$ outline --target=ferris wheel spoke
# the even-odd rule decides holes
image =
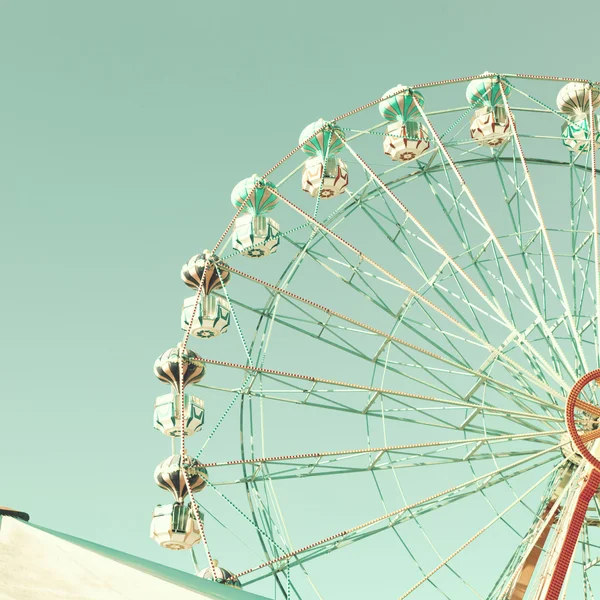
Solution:
[[[506,428],[500,429],[481,424],[474,418],[482,419],[488,412],[482,405],[475,405],[466,418],[454,418],[454,422],[447,420],[453,416],[449,411],[466,410],[459,407],[444,407],[446,419],[433,417],[431,407],[420,407],[404,404],[404,409],[391,407],[385,408],[360,409],[329,397],[323,392],[317,393],[314,388],[308,389],[286,383],[284,390],[286,395],[282,395],[282,390],[272,392],[248,389],[243,390],[246,397],[298,405],[310,408],[336,411],[359,417],[368,417],[379,420],[382,416],[391,421],[405,423],[409,425],[426,427],[436,429],[457,431],[479,435],[513,435]],[[505,408],[494,414],[519,427],[535,432],[543,432],[543,428],[535,423],[558,423],[562,421],[527,419],[507,413]],[[202,389],[210,389],[234,394],[234,401],[242,390],[218,388],[213,386],[201,385]],[[373,397],[381,396],[385,400],[386,395],[375,392]],[[231,402],[220,421],[227,415],[231,406]],[[293,399],[294,392],[303,399]],[[389,398],[390,402],[398,402],[397,398]],[[209,439],[215,436],[212,432]]]
[[[221,467],[233,467],[245,464],[257,464],[286,462],[292,460],[320,460],[327,457],[353,458],[357,456],[375,454],[369,465],[374,464],[385,454],[390,454],[420,448],[464,447],[473,444],[481,445],[494,443],[509,442],[515,440],[533,440],[537,438],[557,435],[564,431],[549,430],[544,432],[513,434],[507,434],[496,436],[489,436],[425,442],[379,447],[370,447],[357,449],[326,451],[268,457],[257,457],[246,459],[237,459],[219,462],[203,463],[206,468]],[[310,463],[307,468],[312,468],[314,463]]]
[[[406,592],[400,596],[398,600],[403,600],[409,596],[424,583],[434,576],[438,571],[444,567],[453,559],[462,552],[481,535],[490,529],[490,527],[501,519],[512,509],[518,505],[530,494],[535,490],[562,465],[556,465],[550,472],[546,473],[522,494],[483,527],[456,550],[440,563],[423,578],[413,586]]]
[[[504,261],[524,296],[527,301],[529,309],[536,314],[537,320],[541,326],[549,343],[557,353],[573,381],[577,379],[576,374],[555,337],[549,330],[542,315],[537,308],[519,275],[509,258],[500,241],[487,220],[456,164],[451,157],[448,151],[428,117],[417,102],[418,109],[451,168],[466,194],[475,210],[479,218],[484,224],[485,228],[493,238],[495,246],[501,254]],[[559,374],[553,369],[552,369],[560,383],[566,391],[569,387]],[[540,358],[544,363],[544,359]]]
[[[542,228],[538,226],[537,230],[525,232],[530,236],[529,240],[523,238],[524,231],[521,223],[520,206],[521,187],[526,183],[526,178],[521,184],[515,185],[516,191],[508,203],[509,212],[515,231],[521,232],[516,239],[520,249],[519,255],[522,260],[523,266],[529,285],[531,295],[540,313],[542,309],[534,283],[534,275],[537,274],[542,284],[542,293],[544,305],[546,301],[546,289],[561,303],[559,295],[548,281],[542,268],[536,263],[531,249],[538,238],[540,242],[539,258],[542,265],[544,260],[543,241],[541,240]],[[512,176],[508,173],[506,166],[500,163],[496,163],[496,171],[499,177],[504,194],[508,198],[508,190],[502,172],[514,182],[518,181],[516,174]],[[567,309],[554,326],[547,324],[552,334],[562,324],[563,320],[568,320],[571,311]],[[553,348],[548,347],[554,362],[564,364]],[[516,200],[517,206],[517,216],[513,213],[512,205]],[[579,330],[577,330],[577,338],[581,338]],[[577,343],[574,350],[578,352]]]
[[[475,330],[488,341],[485,329],[482,324],[481,318],[497,320],[495,316],[491,315],[468,300],[464,289],[455,271],[450,268],[447,260],[441,263],[430,277],[426,274],[421,264],[417,253],[407,234],[407,229],[395,220],[395,223],[412,257],[408,257],[406,253],[392,236],[385,230],[380,221],[371,212],[378,213],[375,209],[362,205],[362,210],[377,227],[382,230],[395,249],[407,259],[420,274],[424,280],[424,288],[431,288],[452,313],[467,326]],[[448,293],[448,290],[443,288],[441,281],[444,274],[448,269],[452,278],[460,290],[460,294]],[[451,300],[453,295],[464,304],[476,325],[472,325],[465,316]]]
[[[450,369],[449,373],[461,372],[475,377],[475,389],[484,383],[513,396],[517,396],[525,402],[530,401],[543,406],[551,410],[562,410],[555,403],[545,402],[535,395],[531,389],[527,391],[527,379],[522,378],[521,384],[524,388],[517,388],[491,376],[486,371],[491,363],[498,356],[497,352],[491,353],[478,369],[471,368],[465,364],[453,360],[447,356],[435,353],[364,323],[277,286],[256,278],[230,266],[231,272],[240,276],[273,292],[274,295],[279,295],[286,298],[292,303],[315,309],[324,314],[325,319],[318,316],[314,318],[314,322],[321,328],[331,324],[332,318],[347,323],[360,331],[374,335],[384,340],[376,355],[368,358],[375,361],[389,342],[407,354],[411,360],[415,360],[414,355],[433,360],[433,365],[440,362],[440,367],[436,366],[422,367],[426,369],[441,371],[441,365],[447,365]],[[552,395],[555,401],[565,402],[566,398],[544,384],[541,389]],[[517,376],[517,372],[513,370],[512,373]],[[502,346],[507,345],[505,340]],[[468,396],[473,395],[470,391]]]
[[[570,326],[578,355],[585,372],[589,371],[578,330],[575,324],[570,306],[551,242],[532,179],[515,123],[514,117],[505,92],[504,87],[500,84],[500,90],[509,121],[513,140],[516,144],[521,164],[527,183],[538,221],[543,235],[545,244],[553,269],[555,278],[559,289],[562,306],[567,313],[569,326]],[[593,104],[592,106],[592,114],[593,116]]]
[[[517,467],[541,457],[557,449],[559,445],[546,449],[482,475],[476,477],[421,500],[414,502],[376,518],[295,550],[237,574],[237,579],[254,572],[297,555],[313,550],[321,546],[326,546],[318,551],[327,553],[353,542],[387,530],[409,520],[413,519],[416,513],[414,509],[421,508],[423,512],[439,509],[441,503],[452,503],[506,480],[506,478],[516,477],[555,459],[555,458],[546,459],[539,464],[531,465],[523,469],[507,474],[507,472]],[[374,526],[386,522],[384,526],[374,528]],[[546,478],[553,472],[545,474]],[[314,554],[308,558],[315,558]]]
[[[600,407],[585,401],[578,398],[575,402],[575,407],[587,413],[596,417],[600,417]]]
[[[356,262],[344,254],[336,246],[332,247],[337,258],[327,254],[299,241],[289,240],[292,245],[298,248],[302,248],[303,256],[309,258],[316,264],[323,268],[325,272],[331,275],[368,300],[390,317],[395,316],[396,312],[390,307],[388,302],[383,299],[381,290],[377,292],[373,286],[377,283],[384,283],[399,290],[400,288],[394,281],[382,277],[375,273],[367,271],[363,268],[363,261],[359,256]],[[320,231],[320,236],[315,240],[314,247],[320,241],[324,241],[330,246],[330,240]]]
[[[482,259],[474,254],[480,252],[478,245],[471,244],[463,216],[461,212],[466,211],[470,217],[477,221],[477,218],[459,201],[462,193],[455,195],[452,184],[447,169],[443,169],[446,176],[448,189],[441,183],[434,174],[428,173],[424,173],[423,177],[428,184],[428,188],[436,200],[446,219],[463,247],[467,248],[467,253],[471,257],[472,263],[479,272]],[[437,191],[436,186],[440,188],[451,201],[451,207],[447,209],[442,199],[440,193]],[[486,277],[482,277],[480,272],[481,280],[490,294],[493,293],[488,284]],[[451,212],[455,213],[457,222],[451,217]],[[485,244],[492,242],[490,237]]]
[[[471,399],[477,390],[478,385],[476,382],[466,396],[463,392],[456,391],[449,387],[443,389],[430,383],[406,373],[406,369],[413,368],[415,364],[405,363],[401,361],[390,361],[386,359],[387,368],[391,371],[396,372],[404,377],[428,386],[438,391],[449,392],[455,397],[459,399]],[[550,408],[559,409],[556,405],[544,403],[531,394],[529,399],[544,406],[546,408]],[[514,398],[508,398],[518,404],[519,408],[525,411],[532,413],[531,408],[521,401]],[[482,372],[489,367],[492,361],[496,357],[491,357],[480,367],[479,372]],[[369,358],[368,361],[375,360],[376,364],[380,364],[380,358],[374,359]],[[366,413],[368,406],[362,411]],[[323,323],[319,323],[320,328]],[[483,381],[480,377],[479,382]],[[476,396],[474,399],[477,400]]]
[[[508,329],[519,333],[513,321],[506,316],[498,304],[485,294],[441,245],[416,218],[369,166],[345,141],[345,146],[383,190],[397,205],[426,238],[429,243],[440,253],[451,267],[489,307],[501,320]],[[543,318],[537,307],[532,304],[532,300],[496,236],[482,214],[471,193],[443,144],[433,129],[432,130],[450,165],[455,169],[464,191],[471,200],[477,211],[479,217],[494,240],[495,245],[501,253],[505,262],[515,277],[532,311],[537,316],[537,321],[549,336],[559,355],[563,359],[565,367],[576,380],[575,374],[554,337],[545,325]],[[520,342],[526,346],[550,372],[554,373],[565,389],[567,387],[561,376],[544,360],[536,349],[524,338],[520,336]],[[433,127],[420,107],[419,109],[431,128]]]
[[[515,439],[548,445],[553,445],[551,441],[547,441],[543,438],[559,436],[561,431],[552,430],[545,432],[512,436],[498,436],[486,438],[472,438],[465,441],[407,445],[406,447],[395,447],[326,453],[257,459],[249,459],[245,461],[232,461],[224,463],[204,463],[205,468],[214,468],[247,464],[255,466],[254,472],[241,478],[229,479],[213,482],[213,486],[225,486],[248,482],[273,481],[283,479],[298,479],[324,476],[345,475],[408,468],[421,468],[444,464],[464,465],[466,461],[476,462],[531,455],[535,449],[523,450],[513,450],[482,452],[481,448],[485,444],[496,442],[509,442]],[[409,452],[424,447],[433,449],[421,453]],[[369,459],[352,464],[360,456]],[[268,474],[263,466],[269,464]]]
[[[449,386],[440,386],[409,374],[407,370],[418,366],[429,372],[431,368],[418,362],[386,361],[387,368],[391,371],[406,378],[431,388],[438,392],[449,393],[457,399],[466,401],[473,399],[479,402],[475,394],[480,386],[484,382],[490,387],[495,389],[509,400],[516,403],[522,411],[533,413],[528,403],[532,402],[538,404],[545,409],[561,410],[557,405],[545,402],[533,395],[511,387],[496,380],[485,374],[485,370],[489,368],[494,358],[493,355],[481,365],[478,370],[467,370],[478,378],[467,394],[454,389]],[[318,325],[320,333],[318,339],[326,343],[332,343],[322,338],[324,328],[321,320],[314,321]],[[377,357],[365,357],[370,362],[375,361],[376,364],[383,364],[379,352]],[[452,371],[435,366],[435,370],[442,375]],[[296,329],[295,326],[281,321],[281,310],[277,321]],[[353,352],[339,345],[333,344],[349,352]],[[359,351],[355,355],[365,358]],[[361,411],[366,414],[368,405]],[[411,356],[408,360],[412,361],[416,359]],[[304,329],[300,328],[303,333],[307,333]],[[394,339],[390,336],[385,336],[389,339]],[[406,348],[400,347],[403,352]],[[436,382],[440,378],[436,376]]]
[[[423,323],[422,319],[417,321],[418,327],[426,327],[425,332],[419,332],[417,328],[411,327],[405,315],[408,309],[417,301],[421,301],[423,297],[419,294],[408,297],[399,311],[394,314],[390,308],[379,303],[378,299],[367,294],[330,266],[322,262],[329,258],[325,256],[320,257],[313,252],[307,251],[307,255],[321,265],[328,271],[334,273],[339,279],[367,297],[375,304],[384,309],[388,314],[392,314],[398,323],[416,333],[424,340],[441,352],[445,353],[453,359],[467,364],[468,362],[455,343],[458,339],[465,342],[464,338],[460,338],[441,327],[435,320],[431,312],[424,310],[422,317],[426,321],[430,321],[433,328]],[[350,270],[353,274],[358,272],[365,276],[378,278],[377,276],[360,268],[360,262],[355,266],[347,261],[341,264]],[[458,356],[453,356],[441,345],[435,343],[431,333],[441,334],[446,344],[451,347]],[[477,336],[478,334],[470,326],[461,313],[457,313],[462,325]],[[442,299],[455,313],[456,309],[445,294],[440,294],[440,290],[435,290]],[[491,346],[484,338],[481,343]],[[487,314],[490,319],[495,320],[492,315]],[[392,283],[385,280],[381,280],[387,283]],[[453,323],[457,322],[451,317]],[[465,302],[462,297],[460,302]]]
[[[454,264],[450,256],[408,210],[393,192],[389,185],[385,184],[380,178],[357,153],[353,151],[349,144],[345,144],[347,148],[359,161],[365,170],[377,183],[379,187],[379,192],[388,207],[387,198],[392,199],[396,207],[400,207],[405,219],[411,220],[426,237],[429,242],[428,246],[441,253],[445,258],[445,264]],[[441,185],[441,189],[452,198],[459,220],[461,232],[457,226],[450,217],[450,212],[445,209],[440,201],[439,194],[429,185],[432,192],[440,204],[444,213],[463,246],[468,244],[468,235],[458,207],[463,190],[458,196],[454,193],[452,184],[445,166],[442,162],[444,172],[448,181],[448,189]],[[393,222],[405,238],[413,256],[417,259],[417,254],[405,234],[405,230],[399,222],[394,217]],[[435,179],[433,175],[425,173],[423,175],[429,183],[431,179]],[[469,212],[470,216],[482,227],[483,225],[476,216]],[[488,287],[488,293],[493,294],[492,290]],[[483,278],[483,285],[488,284]],[[421,267],[420,272],[424,273]]]
[[[539,227],[534,230],[530,230],[523,227],[521,220],[521,208],[519,200],[522,195],[522,188],[527,183],[524,177],[520,183],[515,175],[511,176],[505,164],[501,162],[496,162],[495,167],[505,198],[508,208],[511,221],[516,234],[516,239],[519,249],[518,255],[522,262],[532,298],[539,310],[541,310],[540,301],[534,284],[534,280],[530,266],[530,257],[528,251],[540,233]],[[505,177],[509,178],[514,186],[514,192],[509,195],[509,187],[506,182]],[[544,286],[547,282],[542,278]],[[516,210],[512,209],[516,203]],[[528,240],[525,236],[529,236]]]
[[[289,480],[298,480],[319,477],[330,477],[338,475],[345,475],[384,472],[408,468],[420,469],[438,466],[463,465],[467,459],[473,463],[528,456],[531,452],[525,451],[507,451],[503,452],[475,454],[466,458],[446,457],[442,455],[432,456],[428,453],[416,455],[407,454],[406,456],[375,465],[369,469],[349,466],[331,464],[327,462],[319,464],[309,469],[306,465],[299,465],[292,462],[288,463],[279,463],[276,469],[270,468],[268,473],[258,465],[249,476],[229,480],[217,481],[213,485],[217,487],[229,486],[249,482],[255,482]]]
[[[396,403],[401,402],[402,398],[424,401],[449,407],[474,410],[478,413],[496,414],[506,419],[515,418],[522,426],[524,421],[531,419],[544,422],[562,422],[562,418],[530,412],[521,412],[501,407],[496,407],[486,403],[465,402],[451,399],[434,397],[397,390],[333,380],[312,376],[244,365],[204,358],[200,361],[190,360],[192,364],[198,363],[211,364],[263,375],[278,382],[292,387],[294,385],[286,382],[287,378],[313,383],[312,389],[307,391],[305,387],[298,388],[301,394],[306,397],[299,399],[295,399],[284,396],[272,395],[262,387],[259,392],[253,391],[253,394],[269,399],[310,406],[315,405],[308,402],[308,396],[317,396],[326,401],[323,406],[345,410],[357,414],[367,414],[363,408],[353,408],[340,402],[324,396],[327,390],[320,390],[314,386],[319,383],[339,388],[345,388],[359,392],[367,392],[385,397]],[[441,421],[449,427],[459,427],[461,424],[453,424],[444,419],[435,418],[412,403],[406,407],[412,411],[419,412],[431,419]]]
[[[450,371],[440,366],[435,367],[423,363],[416,357],[411,356],[400,346],[399,350],[407,357],[403,360],[388,361],[381,358],[381,349],[376,352],[375,356],[364,353],[357,344],[361,344],[359,339],[355,345],[349,341],[350,333],[354,336],[361,335],[369,335],[368,331],[358,332],[354,330],[348,331],[347,327],[336,325],[329,320],[324,323],[306,313],[306,318],[291,317],[280,310],[274,315],[235,300],[235,304],[241,306],[250,311],[261,315],[295,331],[350,354],[356,357],[378,365],[386,365],[390,371],[404,378],[418,383],[436,392],[449,393],[458,398],[462,396],[442,377]],[[429,381],[410,373],[410,371],[425,371],[433,381]]]
[[[272,518],[268,511],[261,511],[261,517],[263,518],[262,527],[252,518],[247,515],[241,508],[212,483],[207,480],[207,485],[222,499],[232,508],[259,533],[266,539],[277,553],[281,553],[286,552],[289,548],[284,534],[279,530],[279,526]],[[297,557],[293,557],[294,561],[300,565],[308,578],[308,575],[302,566],[298,561]],[[291,586],[298,598],[301,598],[292,583]],[[276,541],[274,537],[279,537],[283,546]],[[289,559],[286,563],[286,571],[289,570]],[[277,576],[277,571],[272,569],[273,575]],[[286,598],[290,598],[289,590],[289,586]],[[190,496],[195,497],[190,490]],[[290,584],[289,577],[288,584]]]
[[[298,331],[305,333],[318,340],[337,346],[345,346],[348,351],[356,355],[378,363],[381,361],[380,356],[385,348],[385,342],[371,355],[366,357],[363,352],[351,344],[348,338],[351,334],[356,338],[358,334],[354,329],[350,330],[346,327],[335,326],[331,321],[331,311],[328,312],[328,317],[325,322],[309,313],[298,305],[292,302],[293,295],[285,298],[287,302],[302,314],[299,324],[298,317],[283,314],[281,310],[273,317],[266,312],[267,318],[275,318],[279,322]],[[396,364],[411,369],[417,368],[425,370],[435,381],[428,384],[435,389],[445,388],[450,391],[450,388],[435,371],[442,371],[441,366],[433,367],[424,364],[412,355],[410,360],[417,363],[409,364],[398,361],[392,361]],[[455,358],[432,339],[431,328],[421,332],[419,328],[421,324],[417,323],[417,327],[411,326],[409,319],[403,318],[401,323],[441,352],[446,354],[451,359]],[[301,331],[302,324],[311,322],[314,326],[311,330]],[[364,340],[364,332],[372,335],[374,331],[364,330],[362,340]],[[439,326],[434,323],[435,331],[443,331]],[[259,310],[244,304],[246,308],[258,312]],[[466,360],[462,357],[461,363],[466,365]],[[336,339],[327,339],[326,334]],[[430,351],[429,357],[436,357]],[[259,311],[264,315],[266,311]],[[409,374],[403,374],[410,378]],[[365,341],[360,342],[363,346]],[[347,319],[341,315],[341,318]]]
[[[343,254],[338,247],[336,247],[326,235],[322,233],[321,238],[334,252],[339,257],[337,258],[312,250],[307,250],[307,255],[319,265],[359,293],[367,298],[377,306],[382,309],[390,316],[394,316],[395,312],[383,298],[381,294],[374,289],[372,282],[374,283],[378,280],[393,286],[393,281],[383,279],[377,275],[363,269],[361,257],[356,263]],[[349,277],[344,277],[338,268],[341,267],[350,272]],[[353,280],[358,280],[358,283],[354,283]]]
[[[398,285],[421,303],[441,315],[456,326],[465,331],[472,337],[492,351],[498,351],[494,346],[486,342],[475,332],[470,328],[459,322],[422,295],[368,257],[342,238],[314,219],[288,200],[278,192],[275,193],[285,203],[307,219],[312,221],[313,223],[356,254]],[[567,385],[557,372],[549,365],[544,361],[547,372],[549,376],[556,380],[563,389],[567,389]],[[504,352],[502,356],[502,361],[511,363],[518,370],[522,370],[522,366],[511,360]],[[520,333],[516,332],[518,337],[523,338]]]
[[[403,325],[408,326],[409,326],[408,319],[404,319],[403,321]],[[507,344],[503,342],[500,347],[507,347]],[[509,336],[508,340],[511,341],[513,340],[514,336]],[[540,377],[540,372],[539,365],[537,369],[538,373],[538,377]],[[524,337],[528,337],[528,333],[524,331]],[[438,286],[442,289],[443,285],[441,282]],[[419,326],[421,325],[421,321],[419,321]],[[454,278],[456,279],[455,272],[454,274]],[[436,272],[436,276],[438,275]],[[432,336],[428,336],[429,338]],[[432,280],[430,281],[433,281],[433,277]],[[439,329],[439,327],[436,328]]]
[[[391,529],[395,530],[404,523],[415,522],[421,517],[437,510],[441,507],[448,506],[459,501],[470,497],[474,494],[491,488],[500,483],[509,481],[527,472],[531,469],[524,469],[508,475],[501,479],[494,479],[481,484],[476,491],[468,491],[454,494],[437,502],[425,503],[402,514],[391,523],[375,528],[353,532],[349,533],[340,540],[331,541],[297,555],[298,562],[302,564],[318,558],[357,542],[368,539],[376,535],[385,533]],[[263,574],[252,579],[247,583],[253,583],[269,576],[269,574]],[[532,468],[542,467],[550,461],[546,460]]]

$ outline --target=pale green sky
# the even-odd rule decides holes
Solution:
[[[116,0],[0,0],[0,231],[2,275],[0,363],[3,367],[0,503],[31,512],[34,522],[188,570],[189,560],[161,550],[147,538],[152,506],[167,499],[152,481],[153,466],[169,451],[166,441],[151,428],[153,398],[163,391],[151,373],[155,356],[180,339],[177,310],[186,291],[179,279],[179,266],[193,254],[214,243],[231,216],[230,190],[242,177],[263,172],[296,144],[298,134],[309,121],[338,114],[371,100],[399,82],[409,84],[463,76],[486,71],[532,73],[600,79],[595,29],[600,13],[597,2],[579,2],[575,11],[560,2],[354,2],[194,1]]]

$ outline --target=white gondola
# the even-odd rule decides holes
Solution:
[[[316,199],[318,197],[325,199],[332,198],[343,193],[348,184],[348,170],[346,165],[340,158],[330,157],[325,161],[320,157],[314,157],[306,160],[302,174],[302,189]]]
[[[592,104],[594,110],[600,107],[600,91],[586,83],[580,82],[570,82],[562,87],[557,96],[557,106],[559,111],[567,115],[575,121],[580,121],[585,118],[589,118],[589,100],[591,94]]]
[[[430,148],[430,143],[426,128],[421,123],[414,121],[408,121],[403,123],[398,121],[387,126],[383,143],[384,153],[395,161],[405,162],[413,160],[420,156]]]
[[[254,215],[246,213],[236,219],[232,240],[232,245],[234,249],[251,258],[258,258],[272,254],[277,251],[279,244],[279,226],[276,221],[263,215]]]
[[[506,142],[510,134],[510,122],[504,107],[498,106],[493,107],[486,107],[476,110],[475,114],[471,120],[470,129],[471,137],[481,145],[492,147],[500,146]]]
[[[151,525],[150,537],[162,547],[172,550],[189,550],[201,540],[200,528],[190,505],[175,503],[167,505],[158,505],[154,510]],[[203,519],[202,512],[199,517]]]
[[[180,408],[179,395],[172,391],[171,393],[159,396],[155,401],[154,414],[154,428],[169,437],[176,437],[180,436]],[[184,397],[184,436],[190,436],[201,430],[204,423],[205,413],[203,400],[186,393]]]
[[[201,297],[192,322],[191,334],[196,337],[208,339],[218,336],[226,332],[230,323],[230,309],[229,304],[226,299],[214,293],[210,293]],[[196,301],[196,296],[185,298],[182,310],[181,321],[181,328],[186,331],[189,326],[194,306]]]

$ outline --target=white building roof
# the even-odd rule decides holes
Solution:
[[[43,528],[9,516],[0,516],[0,600],[166,600],[267,600],[263,597],[208,580],[77,538]]]

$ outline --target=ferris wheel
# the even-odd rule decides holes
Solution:
[[[156,359],[155,374],[171,388],[155,402],[154,427],[172,440],[172,452],[154,471],[157,485],[172,492],[174,501],[155,508],[150,535],[166,549],[190,550],[198,576],[274,598],[322,598],[540,600],[600,598],[600,330],[600,257],[596,150],[600,145],[600,86],[580,79],[486,73],[476,76],[394,88],[365,105],[330,120],[319,119],[301,131],[299,144],[263,175],[243,179],[231,192],[232,218],[213,247],[190,258],[180,275],[193,294],[182,302],[182,341]],[[199,237],[197,224],[184,234]]]

